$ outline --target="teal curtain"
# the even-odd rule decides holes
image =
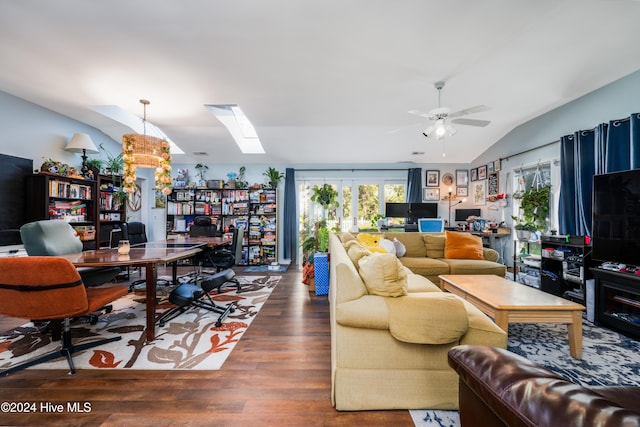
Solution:
[[[407,190],[405,200],[408,203],[418,203],[422,202],[422,168],[409,168],[408,171],[407,186]]]
[[[561,138],[561,186],[559,202],[559,230],[560,234],[581,235],[590,235],[591,228],[593,175],[640,168],[640,114],[635,113],[628,118],[603,123],[591,130],[579,131]]]
[[[296,263],[298,248],[297,218],[296,199],[295,170],[292,168],[287,168],[285,172],[285,190],[284,199],[283,222],[283,258],[291,260],[292,265]]]

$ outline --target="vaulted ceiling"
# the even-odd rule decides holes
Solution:
[[[640,2],[636,0],[457,0],[246,0],[232,1],[210,0],[123,0],[97,1],[0,0],[0,90],[94,126],[118,141],[127,128],[93,111],[92,105],[114,105],[142,117],[141,97],[151,101],[146,116],[186,152],[174,159],[179,162],[244,163],[366,163],[425,162],[468,163],[518,125],[640,69]],[[456,126],[457,134],[445,139],[447,156],[442,158],[442,143],[428,140],[422,134],[430,121],[407,113],[413,109],[428,111],[438,106],[438,94],[433,85],[438,80],[446,81],[441,104],[455,111],[483,104],[492,109],[466,117],[492,121],[487,127]],[[243,155],[220,122],[205,109],[204,104],[239,104],[254,125],[267,153]],[[207,152],[207,158],[192,153]]]

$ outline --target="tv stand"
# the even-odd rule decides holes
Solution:
[[[590,269],[596,279],[595,287],[596,291],[596,324],[601,324],[618,331],[635,339],[640,339],[640,276],[630,272],[621,272],[598,267]]]

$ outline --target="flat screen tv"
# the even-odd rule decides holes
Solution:
[[[455,209],[455,221],[458,222],[465,222],[471,216],[481,217],[482,216],[481,209],[477,208],[473,209]]]
[[[385,216],[393,218],[406,218],[409,210],[409,203],[386,203],[385,208]]]
[[[603,262],[613,262],[636,266],[640,265],[640,169],[597,175],[593,179],[592,254],[592,260]]]

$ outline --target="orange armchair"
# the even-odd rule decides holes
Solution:
[[[59,257],[43,256],[32,256],[28,257],[0,258],[0,314],[13,317],[35,320],[63,319],[62,349],[11,367],[0,372],[1,376],[53,359],[63,356],[67,358],[70,368],[70,373],[76,373],[72,357],[72,353],[122,339],[119,337],[109,338],[74,346],[71,339],[70,319],[96,311],[118,298],[127,294],[127,288],[122,286],[98,287],[86,288],[76,268],[68,260]]]

